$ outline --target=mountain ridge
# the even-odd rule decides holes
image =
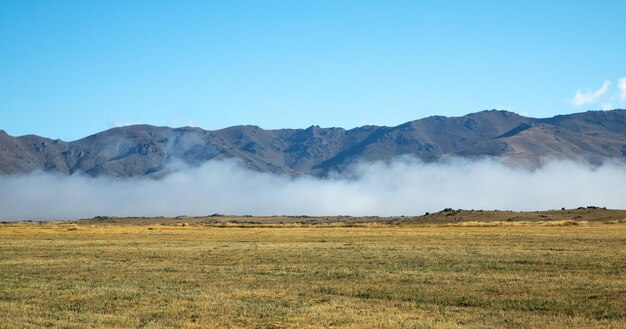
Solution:
[[[610,111],[590,111],[544,118],[526,117],[513,112],[497,110],[482,111],[455,117],[433,116],[407,122],[394,127],[370,125],[348,129],[338,127],[324,128],[315,125],[304,129],[265,129],[251,125],[239,125],[216,130],[206,130],[195,127],[183,127],[175,128],[142,124],[112,128],[69,142],[30,134],[14,137],[0,129],[0,175],[8,175],[35,171],[56,172],[67,174],[81,173],[93,176],[107,175],[120,177],[157,176],[166,174],[166,164],[174,158],[193,166],[215,159],[237,158],[246,166],[259,171],[293,175],[323,176],[332,171],[343,171],[356,161],[383,161],[404,155],[414,156],[424,161],[433,161],[450,156],[469,157],[494,157],[513,164],[538,165],[542,157],[553,157],[587,161],[596,165],[611,158],[626,161],[626,110],[618,109]]]

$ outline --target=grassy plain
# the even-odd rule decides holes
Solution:
[[[130,225],[123,226],[19,223],[0,225],[0,328],[58,327],[69,328],[296,328],[485,328],[498,327],[521,328],[626,328],[626,223],[619,221],[613,224],[599,223],[514,223],[446,225],[386,225],[328,226],[278,225],[265,227]]]

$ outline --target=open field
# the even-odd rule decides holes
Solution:
[[[130,220],[121,225],[96,225],[92,223],[10,223],[0,225],[0,328],[52,327],[73,328],[304,328],[450,328],[465,327],[626,328],[626,223],[615,219],[599,221],[507,222],[506,216],[494,224],[469,223],[428,225],[363,224],[354,226],[309,225],[259,226],[157,225],[153,222],[134,226]]]
[[[367,216],[358,217],[346,216],[234,216],[216,214],[209,216],[147,217],[111,217],[101,216],[77,221],[83,225],[153,225],[157,224],[166,225],[173,225],[185,223],[195,225],[219,225],[223,224],[242,225],[270,225],[277,224],[320,225],[337,224],[344,225],[376,223],[383,224],[450,224],[468,222],[524,222],[571,221],[610,222],[626,220],[626,210],[605,209],[591,206],[576,209],[520,212],[491,210],[476,210],[446,209],[441,211],[420,216],[401,216],[389,217]]]

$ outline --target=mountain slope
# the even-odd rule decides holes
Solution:
[[[486,156],[500,158],[512,163],[536,166],[542,157],[558,157],[600,163],[608,159],[626,160],[626,110],[585,112],[542,119],[524,117],[512,112],[491,110],[455,117],[434,116],[405,123],[395,127],[366,126],[352,129],[310,127],[306,129],[265,130],[255,126],[237,126],[211,131],[190,127],[177,128],[136,125],[110,129],[73,142],[67,142],[31,135],[13,137],[0,129],[0,175],[30,172],[36,170],[68,174],[81,173],[94,176],[103,175],[123,177],[166,174],[176,160],[193,166],[213,159],[236,158],[249,167],[260,171],[296,175],[309,175],[322,176],[331,171],[341,171],[356,161],[385,161],[401,155],[411,155],[426,161],[433,161],[447,156],[480,157]]]

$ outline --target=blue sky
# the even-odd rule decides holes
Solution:
[[[514,111],[525,115],[543,117],[582,111],[626,107],[626,78],[626,49],[626,1],[319,1],[154,1],[72,1],[0,0],[0,128],[13,135],[32,133],[70,141],[118,125],[134,123],[174,126],[194,125],[211,130],[239,124],[252,124],[267,128],[304,128],[311,125],[351,127],[368,124],[393,125],[432,115],[454,116],[494,108]]]

